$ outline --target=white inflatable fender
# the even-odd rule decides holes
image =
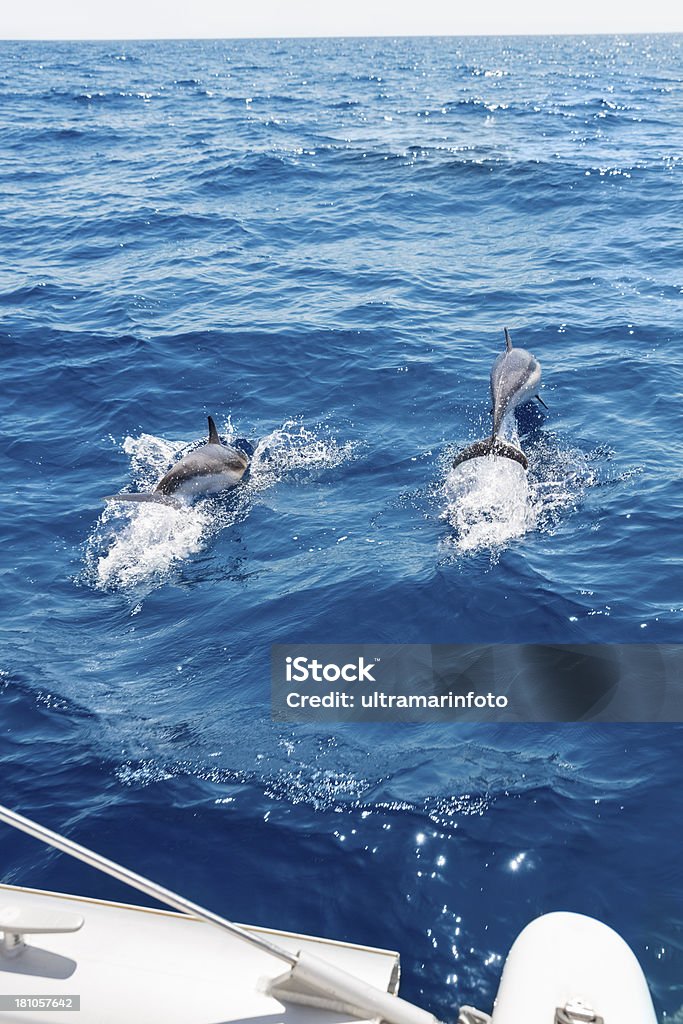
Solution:
[[[556,911],[536,919],[523,930],[514,943],[506,960],[491,1020],[493,1024],[555,1024],[557,1010],[567,1010],[566,1021],[602,1021],[606,1024],[657,1024],[649,988],[637,958],[624,940],[607,925],[584,915]]]

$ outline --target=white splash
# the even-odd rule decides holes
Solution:
[[[253,455],[248,486],[255,493],[271,486],[287,474],[301,470],[307,472],[334,468],[354,457],[356,446],[352,441],[340,444],[335,440],[327,437],[321,438],[297,421],[291,419],[259,441]]]
[[[152,503],[138,504],[109,503],[104,509],[86,544],[84,580],[97,589],[126,589],[140,584],[157,585],[165,580],[173,566],[203,549],[217,532],[244,520],[260,493],[279,482],[284,476],[298,470],[309,472],[337,466],[353,456],[353,444],[339,444],[333,439],[320,437],[297,421],[288,421],[258,442],[254,452],[247,480],[224,496],[199,500],[191,505],[177,507]],[[139,490],[152,490],[159,479],[189,447],[185,442],[172,442],[143,433],[139,438],[126,437],[121,448],[130,458],[131,479]],[[237,436],[229,421],[221,432],[229,442]]]
[[[94,556],[91,560],[95,586],[103,589],[131,587],[140,582],[164,577],[174,562],[200,551],[211,526],[210,515],[199,506],[177,508],[159,504],[145,504],[139,506],[108,508],[101,515],[96,533],[88,541],[89,549],[100,548],[103,542],[107,549],[104,554]],[[109,539],[104,533],[109,527]]]
[[[453,529],[452,545],[458,554],[468,554],[487,549],[494,555],[513,541],[532,531],[552,532],[561,516],[576,508],[586,488],[595,483],[596,475],[590,463],[592,456],[575,449],[563,449],[549,434],[528,449],[529,467],[527,471],[518,463],[500,456],[488,456],[469,460],[447,471],[443,488],[446,506],[442,516]],[[500,433],[519,447],[519,441],[512,421],[503,425],[508,428]]]
[[[529,499],[529,485],[526,472],[520,464],[504,457],[488,456],[467,461],[450,470],[445,480],[444,491],[448,504],[444,516],[456,532],[456,546],[462,552],[469,552],[483,548],[499,547],[522,535],[534,525],[533,506]]]

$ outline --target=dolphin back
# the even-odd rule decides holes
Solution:
[[[491,372],[490,383],[493,408],[493,433],[497,434],[507,411],[532,398],[539,387],[541,376],[540,364],[531,353],[523,349],[512,348],[499,356],[494,363]]]
[[[157,485],[155,493],[170,495],[194,481],[196,482],[203,478],[207,481],[212,477],[217,480],[227,474],[230,478],[230,483],[226,480],[228,486],[233,485],[241,479],[250,463],[247,456],[235,449],[226,445],[210,442],[190,453],[173,466]]]

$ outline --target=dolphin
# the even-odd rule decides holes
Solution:
[[[229,446],[221,441],[213,418],[208,416],[209,440],[186,455],[173,465],[158,483],[152,492],[121,493],[105,497],[104,501],[135,502],[156,502],[180,506],[185,500],[202,495],[215,494],[230,489],[241,481],[249,465],[252,449],[248,442],[238,442],[242,447]]]
[[[513,347],[509,331],[504,329],[506,349],[494,362],[490,377],[492,404],[492,432],[490,438],[478,441],[459,453],[453,463],[454,467],[473,458],[489,455],[495,455],[509,458],[521,464],[525,470],[528,466],[528,460],[520,448],[499,436],[505,416],[517,406],[534,398],[547,408],[537,392],[541,378],[541,366],[532,354],[525,349]]]

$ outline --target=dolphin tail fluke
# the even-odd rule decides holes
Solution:
[[[505,326],[504,331],[506,346],[506,351],[511,351],[513,347],[509,331]]]
[[[526,470],[528,466],[528,459],[522,451],[511,443],[504,441],[497,437],[493,437],[478,441],[466,448],[457,455],[453,463],[454,468],[461,464],[472,459],[492,455],[508,458],[519,463]]]
[[[209,436],[208,443],[213,444],[219,444],[221,443],[219,435],[214,421],[212,417],[208,415]]]
[[[171,497],[155,491],[156,492],[133,492],[129,493],[123,492],[118,494],[106,496],[102,499],[105,501],[136,503],[152,503],[170,505],[177,507],[181,504],[177,500]]]

